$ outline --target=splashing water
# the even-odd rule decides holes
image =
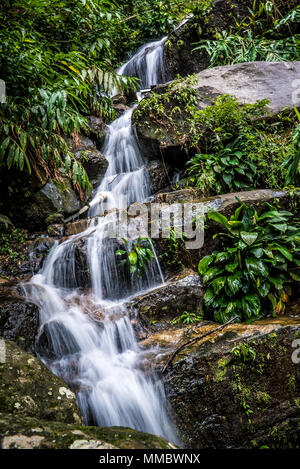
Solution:
[[[97,226],[92,223],[87,230],[66,240],[60,244],[56,243],[49,253],[42,270],[24,285],[24,292],[39,306],[41,327],[37,339],[37,351],[40,357],[54,373],[61,376],[76,391],[79,406],[87,424],[96,424],[100,426],[124,426],[162,436],[173,442],[177,441],[168,415],[169,411],[163,387],[137,343],[132,325],[124,303],[127,297],[153,287],[164,280],[156,257],[140,280],[120,269],[117,263],[115,253],[117,241],[106,236],[109,225],[114,222],[112,213],[102,217],[104,210],[121,209],[136,201],[145,201],[149,195],[149,180],[146,168],[146,162],[136,143],[131,125],[132,108],[111,124],[104,145],[103,152],[109,162],[108,169],[91,204],[89,215],[100,216]],[[143,88],[164,81],[163,52],[164,38],[160,41],[145,45],[119,72],[125,75],[139,76]],[[106,193],[105,207],[99,194]],[[85,289],[89,281],[91,289]]]

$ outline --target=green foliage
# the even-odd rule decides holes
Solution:
[[[239,362],[241,362],[254,361],[256,357],[256,353],[254,349],[248,344],[243,342],[239,345],[234,347],[231,352],[234,358],[234,361]]]
[[[127,250],[119,249],[116,252],[116,256],[122,256],[123,258],[118,265],[122,266],[128,264],[129,264],[130,273],[135,274],[140,278],[147,267],[147,266],[155,257],[153,252],[151,239],[143,237],[130,243],[124,238],[122,238]]]
[[[179,323],[182,322],[183,324],[190,325],[192,324],[201,322],[203,319],[204,318],[200,315],[195,314],[197,313],[190,313],[186,311],[185,311],[178,317],[177,317],[170,321],[170,323],[174,325]]]
[[[288,186],[292,184],[298,188],[300,185],[300,124],[298,124],[294,131],[293,138],[293,142],[287,156],[284,160],[282,164],[282,169],[287,168],[287,171],[285,181]],[[294,108],[299,121],[300,121],[300,114],[298,110]]]
[[[23,256],[18,250],[19,245],[21,245],[28,239],[28,235],[26,231],[14,227],[10,222],[6,222],[9,224],[4,226],[1,222],[0,227],[0,256],[7,256],[14,260],[22,260]],[[7,217],[4,217],[4,220],[6,220]]]
[[[229,220],[219,212],[208,212],[208,218],[222,225],[226,232],[215,235],[221,238],[223,246],[223,251],[216,251],[202,259],[199,263],[198,269],[206,288],[206,292],[204,300],[206,312],[210,315],[214,314],[216,320],[223,323],[238,313],[241,320],[252,321],[269,312],[275,314],[283,314],[293,283],[300,281],[300,263],[299,254],[300,230],[299,219],[293,222],[291,212],[279,210],[269,205],[268,210],[259,216],[253,207],[241,204]]]
[[[215,39],[203,39],[196,44],[195,51],[205,52],[210,57],[210,67],[244,62],[259,61],[288,61],[299,60],[300,54],[300,35],[296,34],[292,35],[290,31],[290,25],[294,26],[300,24],[300,5],[289,11],[285,17],[276,17],[276,9],[273,2],[254,2],[253,6],[253,10],[249,10],[249,16],[240,23],[235,19],[235,26],[228,31],[216,32]]]
[[[195,184],[208,194],[222,193],[235,190],[246,190],[254,187],[281,188],[284,184],[285,170],[282,165],[289,144],[292,140],[290,128],[294,127],[293,120],[289,115],[278,116],[271,126],[266,124],[267,108],[267,100],[263,100],[253,104],[239,105],[235,98],[225,95],[217,99],[214,106],[209,106],[200,111],[195,111],[191,120],[190,145],[197,146],[201,149],[206,149],[205,153],[198,153],[187,162],[187,171],[193,178]]]
[[[114,113],[108,93],[113,88],[133,86],[134,80],[117,76],[113,69],[113,62],[116,58],[116,38],[119,32],[120,15],[114,3],[106,0],[79,0],[75,3],[70,0],[3,0],[0,7],[0,19],[2,26],[0,33],[0,57],[1,79],[5,80],[8,99],[0,107],[0,165],[30,173],[34,171],[42,182],[50,177],[61,179],[60,167],[71,176],[74,185],[87,190],[90,186],[85,170],[69,151],[62,136],[71,134],[75,138],[79,130],[87,127],[85,115],[93,113],[105,119],[113,117]]]
[[[179,0],[119,0],[118,3],[122,12],[126,17],[123,24],[126,29],[126,33],[127,45],[129,49],[135,48],[137,43],[141,44],[152,38],[155,39],[171,32],[180,22],[184,18],[195,9],[196,5],[204,3],[203,1]]]
[[[279,40],[263,38],[256,38],[251,31],[245,32],[245,35],[241,36],[224,31],[221,33],[216,33],[216,40],[202,40],[194,50],[204,51],[210,56],[210,67],[214,67],[220,65],[226,65],[246,62],[259,61],[264,61],[275,62],[299,60],[299,48],[300,34]]]

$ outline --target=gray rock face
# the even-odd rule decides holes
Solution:
[[[96,147],[101,149],[102,145],[103,145],[108,128],[99,117],[91,115],[87,117],[90,133],[91,134],[89,134],[93,141],[96,145]]]
[[[300,105],[300,95],[295,90],[295,85],[300,75],[300,61],[296,62],[252,62],[211,68],[197,74],[197,83],[192,86],[196,89],[198,96],[198,108],[203,109],[212,104],[218,96],[226,94],[231,95],[237,99],[239,103],[254,103],[258,100],[269,99],[268,111],[271,116],[275,115],[284,108],[290,109]],[[146,155],[152,158],[160,158],[162,153],[170,164],[178,163],[178,158],[182,165],[187,157],[182,148],[182,135],[189,133],[189,125],[182,116],[170,122],[161,114],[158,121],[151,118],[151,114],[146,117],[140,112],[138,106],[133,115],[137,137],[140,146]],[[172,95],[169,91],[165,112],[166,117],[172,108]],[[162,95],[168,91],[168,83],[157,87],[154,91]],[[151,95],[144,99],[151,99]]]
[[[197,74],[197,78],[198,82],[195,87],[199,96],[199,107],[206,108],[208,98],[224,94],[228,94],[237,98],[240,103],[254,103],[258,100],[267,99],[270,101],[268,108],[273,116],[284,108],[292,109],[294,106],[300,106],[300,95],[296,96],[294,83],[300,77],[300,61],[296,62],[253,62],[224,66],[215,67],[201,72]]]
[[[86,171],[91,183],[94,185],[99,182],[100,177],[106,172],[108,166],[108,162],[98,149],[96,143],[89,138],[80,134],[78,138],[75,142],[72,138],[66,138],[66,141],[71,150],[75,155],[77,159],[81,162],[83,166]],[[95,135],[97,135],[102,132],[102,127],[100,122],[99,124],[100,119],[94,116],[90,116],[89,120],[93,126],[93,131]],[[104,140],[104,134],[103,137]]]

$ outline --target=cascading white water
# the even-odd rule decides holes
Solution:
[[[148,43],[140,48],[136,54],[126,63],[119,69],[118,73],[125,76],[138,77],[140,81],[140,89],[148,88],[152,86],[166,81],[166,76],[163,58],[164,44],[167,38],[166,36],[160,40]]]
[[[90,226],[86,231],[53,246],[41,271],[24,286],[25,293],[39,306],[41,327],[37,342],[39,355],[54,372],[63,377],[76,392],[79,405],[87,423],[92,423],[102,426],[124,426],[163,436],[173,442],[177,441],[168,414],[168,406],[163,387],[137,343],[132,325],[124,304],[126,297],[157,285],[163,280],[157,259],[151,263],[141,279],[120,271],[115,254],[117,240],[107,237],[108,226],[113,222],[113,213],[99,218],[99,224]],[[149,181],[146,169],[146,163],[137,145],[131,126],[132,108],[110,125],[103,152],[109,162],[108,169],[91,204],[90,215],[103,215],[104,205],[99,199],[99,194],[106,192],[105,210],[127,207],[132,202],[145,200],[149,195]],[[125,74],[132,74],[141,78],[144,87],[162,81],[163,74],[162,53],[164,40],[144,46],[120,71]],[[85,250],[91,286],[90,290],[81,291],[79,287],[86,286],[86,278],[78,278],[78,265],[77,252],[79,244]]]

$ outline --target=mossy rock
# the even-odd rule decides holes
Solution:
[[[13,414],[14,418],[18,416],[34,417],[51,421],[60,421],[66,423],[81,423],[82,421],[77,404],[75,394],[69,389],[64,381],[53,374],[41,361],[22,350],[14,342],[2,340],[2,350],[4,346],[4,357],[1,355],[0,370],[0,412]]]
[[[223,331],[211,336],[182,351],[176,358],[165,379],[168,395],[175,413],[176,422],[183,436],[185,446],[192,448],[260,448],[266,446],[273,449],[300,448],[300,366],[291,359],[294,351],[293,342],[300,335],[300,321],[296,318],[283,317],[276,319],[267,319],[255,322],[251,325],[241,324],[230,325]],[[214,325],[205,325],[196,329],[199,336],[208,330],[214,329]]]
[[[173,449],[176,447],[164,439],[153,435],[136,431],[129,428],[119,427],[99,428],[45,421],[35,418],[4,414],[0,414],[0,428],[1,448],[4,449],[169,449]]]

